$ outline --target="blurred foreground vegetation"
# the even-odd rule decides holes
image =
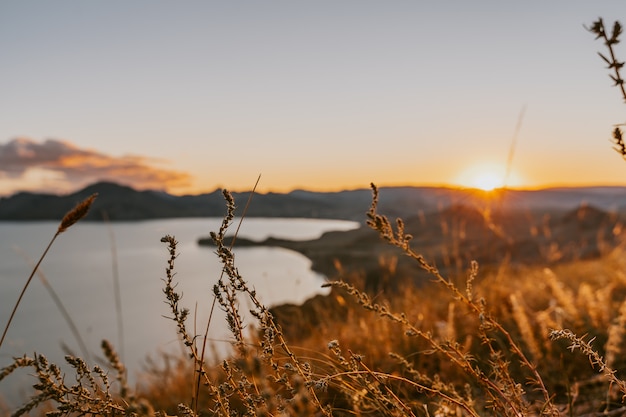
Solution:
[[[66,358],[77,376],[65,375],[42,356],[16,358],[14,364],[0,371],[1,383],[9,383],[12,370],[29,367],[34,373],[36,393],[21,410],[10,410],[14,414],[47,412],[52,415],[152,415],[160,413],[184,415],[332,415],[449,416],[614,415],[626,412],[622,399],[626,392],[625,323],[626,319],[626,261],[623,244],[605,245],[600,257],[522,266],[512,264],[505,259],[483,272],[477,262],[468,262],[464,271],[446,277],[411,247],[412,236],[406,233],[403,220],[393,222],[377,212],[378,190],[373,186],[373,202],[368,215],[368,226],[399,253],[380,258],[376,272],[387,280],[399,277],[392,292],[371,286],[371,276],[337,264],[330,295],[317,297],[300,306],[265,307],[237,271],[233,249],[224,239],[232,223],[235,204],[228,192],[224,192],[228,211],[221,229],[212,236],[225,271],[213,289],[217,307],[226,311],[233,338],[233,353],[226,359],[211,358],[201,334],[191,334],[188,328],[189,313],[176,289],[175,264],[178,243],[172,235],[163,237],[169,253],[163,289],[173,321],[188,354],[162,357],[141,375],[136,386],[128,386],[126,371],[109,342],[102,342],[108,365],[95,366],[75,357]],[[431,277],[420,286],[401,278],[396,256],[406,257]],[[254,322],[244,321],[239,306],[251,303]],[[616,223],[615,234],[622,232]],[[369,293],[364,290],[369,279]]]

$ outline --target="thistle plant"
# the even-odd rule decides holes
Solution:
[[[611,71],[609,75],[615,86],[619,88],[623,99],[626,101],[626,88],[624,85],[624,80],[620,74],[625,62],[617,60],[614,48],[620,41],[620,37],[623,32],[623,28],[619,21],[615,21],[610,32],[606,28],[602,18],[598,18],[588,29],[592,33],[596,35],[596,39],[601,39],[608,50],[608,57],[601,53],[597,53],[607,65],[607,69]],[[624,124],[616,125],[612,133],[614,145],[614,149],[626,160],[626,145],[623,138],[623,133],[619,126]]]
[[[612,366],[616,361],[617,356],[622,353],[620,348],[624,335],[623,327],[625,322],[626,305],[623,301],[620,305],[619,312],[613,323],[607,330],[608,335],[606,345],[606,358],[601,355],[593,345],[595,337],[589,338],[578,336],[569,329],[552,329],[549,335],[552,340],[564,339],[570,342],[568,349],[572,351],[578,350],[588,357],[591,366],[595,369],[612,385],[616,386],[622,394],[622,403],[626,397],[626,382],[617,377],[617,371]],[[602,18],[598,18],[587,30],[596,35],[596,39],[601,39],[606,47],[609,55],[597,53],[606,64],[611,73],[609,75],[615,86],[619,88],[623,99],[626,101],[626,90],[621,72],[624,65],[624,61],[618,61],[614,48],[620,41],[620,37],[623,32],[623,28],[619,21],[615,21],[611,30],[607,30]],[[613,134],[614,149],[626,160],[626,146],[620,125],[615,126]],[[561,294],[561,299],[569,298],[556,283],[553,274],[549,274],[549,283],[554,291]],[[566,306],[570,316],[577,316],[579,312],[571,303],[565,302]],[[626,409],[622,408],[622,412]]]
[[[550,333],[550,337],[554,340],[563,339],[570,342],[568,349],[573,352],[578,350],[588,357],[591,366],[599,372],[609,383],[614,385],[618,388],[622,395],[622,403],[626,397],[626,382],[616,376],[617,371],[609,365],[607,359],[604,358],[593,345],[595,337],[587,340],[583,337],[578,336],[568,329],[562,329],[560,330],[554,330]]]

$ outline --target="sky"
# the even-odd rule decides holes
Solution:
[[[224,187],[234,191],[250,190],[260,174],[259,192],[286,192],[296,189],[334,191],[368,187],[371,181],[380,186],[407,185],[482,187],[490,183],[518,188],[594,185],[626,185],[626,162],[612,149],[611,132],[615,124],[625,122],[626,106],[597,53],[605,47],[584,29],[600,16],[608,23],[626,20],[626,4],[620,1],[541,0],[517,1],[375,1],[371,0],[259,1],[211,1],[111,0],[104,2],[56,0],[0,1],[0,196],[23,190],[64,194],[100,180],[114,181],[141,189],[159,189],[175,194],[196,194]],[[617,45],[618,58],[626,59],[626,43]]]

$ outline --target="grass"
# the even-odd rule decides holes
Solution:
[[[0,338],[0,348],[3,343],[13,318],[22,299],[39,266],[56,239],[59,236],[86,215],[93,202],[97,196],[94,194],[78,204],[64,216],[56,232],[51,239],[37,263],[34,267],[21,292],[11,313],[8,321]]]
[[[393,223],[377,212],[378,190],[373,186],[373,202],[368,214],[368,225],[431,275],[432,284],[419,288],[409,286],[391,294],[367,295],[361,288],[365,278],[353,273],[327,283],[333,289],[318,311],[316,324],[301,320],[296,333],[291,326],[280,327],[281,318],[263,305],[237,270],[233,249],[224,242],[226,232],[232,225],[235,203],[225,191],[227,212],[221,228],[212,236],[225,272],[212,289],[217,305],[226,312],[233,339],[233,355],[218,363],[207,360],[202,338],[187,329],[190,312],[182,306],[182,295],[176,292],[175,269],[178,242],[171,236],[162,237],[169,255],[164,280],[164,295],[170,307],[171,317],[186,349],[188,356],[167,356],[161,365],[157,361],[134,390],[127,385],[125,369],[110,342],[102,343],[107,364],[91,368],[81,359],[69,356],[65,358],[77,376],[68,377],[41,355],[18,358],[0,372],[0,382],[18,368],[31,368],[39,393],[13,415],[31,412],[38,406],[52,414],[153,415],[157,410],[169,414],[208,415],[376,415],[405,416],[454,415],[485,416],[578,415],[625,410],[620,397],[626,393],[622,370],[626,370],[624,327],[626,320],[626,268],[623,248],[617,247],[598,259],[557,264],[552,270],[544,267],[510,270],[506,267],[484,274],[476,263],[469,264],[465,280],[445,278],[418,253],[413,252],[401,219]],[[252,302],[255,331],[246,335],[239,306],[245,297]]]
[[[624,247],[616,246],[599,258],[511,269],[505,260],[496,268],[483,271],[476,261],[466,264],[462,275],[446,276],[411,246],[412,236],[407,233],[402,219],[392,221],[378,211],[379,190],[372,184],[372,203],[367,215],[367,225],[390,245],[428,274],[432,282],[420,287],[407,285],[393,292],[366,293],[364,274],[343,271],[339,264],[336,276],[325,285],[331,287],[331,294],[297,310],[268,309],[238,271],[233,243],[226,241],[226,232],[233,227],[235,203],[230,193],[224,190],[226,212],[221,227],[211,236],[224,271],[211,291],[215,306],[223,310],[232,336],[232,354],[221,360],[210,356],[205,336],[189,330],[190,310],[185,307],[175,279],[178,241],[168,234],[161,239],[168,253],[162,288],[171,319],[185,350],[184,356],[165,356],[151,365],[136,388],[128,385],[126,369],[112,343],[102,341],[104,364],[90,366],[82,359],[68,354],[65,359],[74,375],[66,375],[41,354],[19,357],[0,370],[0,383],[7,383],[17,369],[30,369],[36,392],[22,407],[11,411],[0,409],[1,414],[93,415],[278,416],[609,416],[626,414],[626,260]],[[602,57],[609,65],[615,82],[624,92],[613,49],[622,30],[617,24],[609,36],[600,20],[590,28],[609,48],[610,58]],[[87,212],[93,196],[66,215],[49,245]],[[394,276],[397,260],[392,257],[380,258],[381,276]],[[0,339],[0,347],[23,295],[37,269],[35,265]],[[245,323],[239,305],[251,305],[252,322]],[[312,308],[314,319],[299,312]],[[624,149],[616,138],[617,150]]]

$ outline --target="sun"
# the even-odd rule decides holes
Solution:
[[[495,164],[485,163],[480,163],[467,168],[457,177],[455,183],[463,187],[482,190],[488,192],[511,185],[519,182],[517,176],[514,172],[510,173],[508,180],[505,180],[506,174],[506,169],[503,167]]]
[[[493,191],[494,189],[501,188],[504,186],[503,178],[499,175],[493,172],[485,172],[477,175],[471,180],[471,185],[475,188],[480,189],[484,191]]]

